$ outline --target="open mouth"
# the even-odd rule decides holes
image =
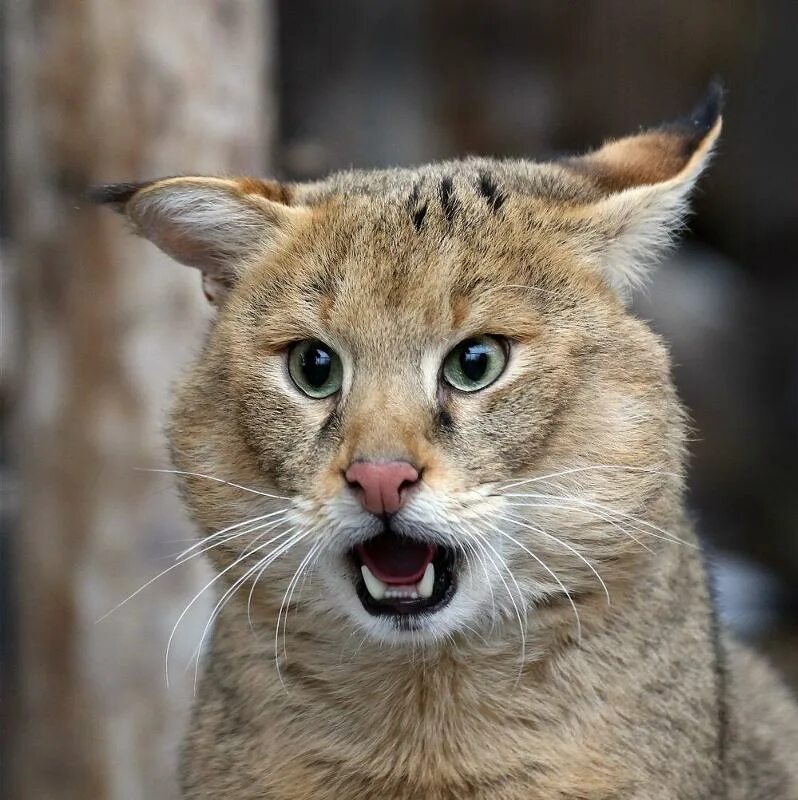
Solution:
[[[356,586],[358,595],[365,609],[374,615],[431,613],[440,610],[450,601],[455,592],[455,551],[442,545],[433,545],[387,531],[359,545],[350,552],[359,574]]]

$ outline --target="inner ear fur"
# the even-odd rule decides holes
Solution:
[[[689,195],[697,179],[708,163],[714,145],[721,131],[723,91],[719,84],[713,84],[704,102],[688,116],[655,129],[606,143],[600,149],[581,157],[564,159],[560,165],[584,178],[597,190],[598,200],[574,210],[572,215],[582,220],[589,231],[585,255],[599,267],[612,287],[625,296],[644,281],[650,265],[672,241],[688,210]]]
[[[204,290],[210,301],[219,304],[237,279],[248,261],[271,246],[278,238],[306,209],[290,206],[291,197],[288,188],[276,182],[251,178],[172,177],[135,184],[127,183],[99,186],[92,194],[95,201],[109,206],[129,219],[137,233],[151,241],[165,253],[179,262],[202,271]]]

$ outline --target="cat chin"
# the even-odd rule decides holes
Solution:
[[[424,646],[433,647],[447,641],[454,634],[465,630],[472,616],[465,610],[450,606],[445,609],[431,614],[418,614],[411,617],[385,616],[376,617],[362,611],[354,615],[357,624],[370,640],[380,644],[394,646]]]

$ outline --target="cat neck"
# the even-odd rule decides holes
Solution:
[[[487,797],[496,793],[484,782],[516,775],[534,775],[536,792],[524,797],[570,796],[583,791],[587,774],[598,797],[610,796],[624,766],[606,757],[607,748],[623,748],[616,738],[625,729],[618,715],[628,712],[628,681],[650,636],[664,636],[662,620],[676,590],[686,618],[698,619],[706,602],[698,554],[685,548],[671,548],[625,591],[614,592],[611,612],[601,596],[580,599],[583,640],[579,641],[556,607],[530,611],[522,656],[519,630],[508,623],[480,636],[464,636],[434,647],[393,647],[347,637],[330,625],[301,626],[299,614],[291,618],[284,648],[281,633],[276,666],[274,628],[250,628],[245,609],[229,603],[217,624],[197,699],[185,758],[200,764],[224,737],[231,737],[230,752],[237,752],[245,734],[250,765],[277,797],[283,785],[308,785],[314,798],[365,796],[362,786],[381,786],[385,797]],[[556,615],[558,625],[545,623],[545,615]]]
[[[260,708],[279,725],[288,723],[298,713],[319,720],[319,731],[329,723],[339,736],[344,731],[356,738],[407,730],[445,729],[434,745],[426,744],[427,754],[451,741],[464,741],[465,733],[483,727],[483,735],[506,734],[513,721],[529,727],[531,708],[551,707],[552,683],[562,679],[551,671],[553,663],[577,662],[584,657],[582,637],[589,637],[606,626],[607,606],[603,595],[579,598],[581,629],[576,627],[570,602],[565,601],[531,609],[522,629],[514,619],[481,631],[454,636],[439,644],[391,645],[363,639],[362,633],[349,635],[329,623],[310,625],[299,614],[292,616],[284,639],[269,625],[251,627],[247,615],[230,604],[217,623],[207,664],[208,679],[222,682],[242,697],[269,698]],[[567,693],[561,685],[555,691],[564,710],[579,687],[573,684]],[[412,751],[419,742],[402,742],[402,747]],[[619,585],[616,597],[620,604],[625,588]]]

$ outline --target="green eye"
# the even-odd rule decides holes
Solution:
[[[293,345],[288,356],[288,370],[293,381],[302,392],[310,397],[319,399],[328,397],[342,389],[343,370],[340,358],[331,348],[318,340],[304,340]]]
[[[452,387],[465,392],[474,392],[490,385],[502,374],[507,361],[507,349],[501,340],[489,335],[483,335],[465,340],[456,346],[446,357],[443,366],[443,377]]]

